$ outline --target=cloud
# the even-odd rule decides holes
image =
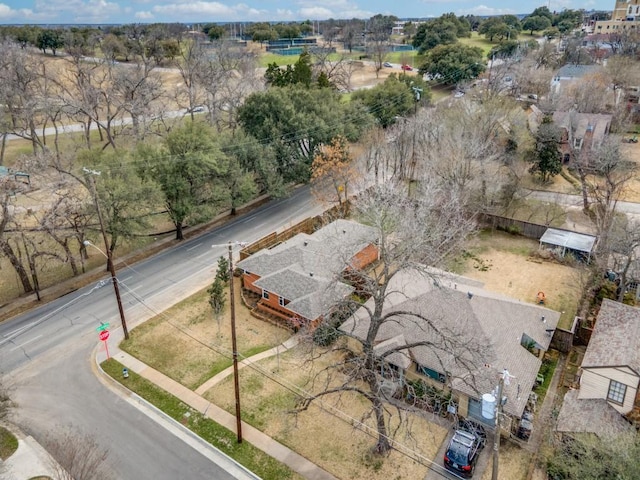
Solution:
[[[7,5],[0,2],[0,19],[5,20],[19,18],[29,18],[34,17],[33,11],[29,9],[14,9]]]
[[[145,20],[143,21],[155,19],[155,17],[152,12],[148,11],[139,11],[135,13],[134,17],[139,20]]]
[[[299,10],[300,16],[311,19],[319,19],[319,20],[331,18],[333,17],[333,12],[326,8],[317,6],[315,7],[304,7]]]
[[[468,15],[488,16],[501,15],[514,14],[518,13],[514,10],[509,8],[506,9],[489,7],[485,5],[479,5],[469,9],[458,10],[458,15]]]
[[[110,20],[112,16],[120,13],[120,7],[118,3],[110,2],[106,0],[36,0],[35,5],[35,9],[41,17],[45,16],[49,22],[65,20],[71,17],[74,22],[85,23],[98,23]]]
[[[157,5],[152,8],[152,12],[158,16],[169,17],[175,20],[182,20],[191,21],[205,17],[212,17],[211,19],[216,21],[257,19],[264,18],[266,11],[250,7],[241,3],[233,6],[229,6],[215,1],[205,1],[201,0],[199,1],[184,3],[179,2],[162,5]]]

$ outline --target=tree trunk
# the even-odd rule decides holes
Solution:
[[[27,271],[7,241],[2,241],[0,247],[5,256],[8,258],[12,266],[18,275],[20,281],[22,285],[24,293],[30,293],[34,291],[29,279],[29,275]]]
[[[374,397],[373,406],[376,417],[376,421],[378,434],[378,439],[374,450],[376,453],[381,455],[387,453],[391,448],[386,427],[384,412],[384,406],[378,397]]]
[[[183,232],[183,226],[182,222],[176,222],[175,227],[176,225],[176,240],[178,240],[180,241],[184,239]]]
[[[2,140],[0,146],[0,166],[5,164],[4,163],[4,158],[6,149],[7,133],[3,131],[2,136]]]

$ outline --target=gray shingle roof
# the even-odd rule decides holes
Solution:
[[[428,342],[428,346],[415,346],[407,352],[416,363],[443,373],[448,371],[452,388],[475,398],[491,391],[497,385],[499,373],[505,368],[515,377],[503,390],[509,400],[504,408],[507,413],[521,417],[541,364],[540,360],[521,345],[523,333],[536,342],[539,348],[546,350],[552,338],[547,329],[554,330],[561,314],[537,305],[525,303],[479,288],[478,282],[440,272],[437,277],[428,276],[416,271],[398,272],[392,281],[383,313],[408,312],[395,315],[380,327],[377,339],[380,343],[403,335],[405,343]],[[365,336],[370,322],[366,309],[361,308],[341,326],[341,330],[361,338]],[[435,329],[439,329],[444,335],[435,334]]]
[[[598,65],[582,65],[568,64],[561,67],[557,72],[555,76],[562,78],[579,78],[588,74],[594,73],[602,68]]]
[[[556,430],[565,433],[592,433],[602,437],[605,436],[618,435],[622,433],[632,433],[634,429],[631,424],[604,399],[578,399],[579,390],[569,390],[566,394],[560,411],[557,420]]]
[[[284,298],[290,302],[285,307],[305,318],[312,320],[324,314],[353,291],[352,287],[335,281],[336,276],[346,268],[353,257],[364,248],[376,241],[375,229],[352,221],[340,219],[333,222],[310,235],[301,233],[271,249],[265,249],[239,262],[237,267],[261,277],[253,285]]]
[[[640,376],[640,309],[607,299],[605,299],[601,306],[593,332],[582,363],[582,368],[595,367],[618,366],[629,366]]]

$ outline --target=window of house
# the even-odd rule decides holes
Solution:
[[[285,299],[281,296],[279,296],[279,305],[284,307],[285,305]]]
[[[434,370],[424,366],[418,365],[417,367],[417,371],[423,375],[424,375],[435,380],[445,383],[446,379],[446,376],[442,373],[438,372]]]
[[[263,290],[262,297],[265,299],[269,299],[269,292],[265,290]]]
[[[623,404],[626,392],[626,385],[611,379],[609,387],[607,398],[608,400],[621,405]]]

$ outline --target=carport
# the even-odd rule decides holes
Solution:
[[[546,247],[558,251],[563,258],[567,253],[571,253],[578,258],[589,262],[592,251],[596,241],[596,237],[592,235],[584,234],[566,230],[548,228],[540,239],[540,247]]]

